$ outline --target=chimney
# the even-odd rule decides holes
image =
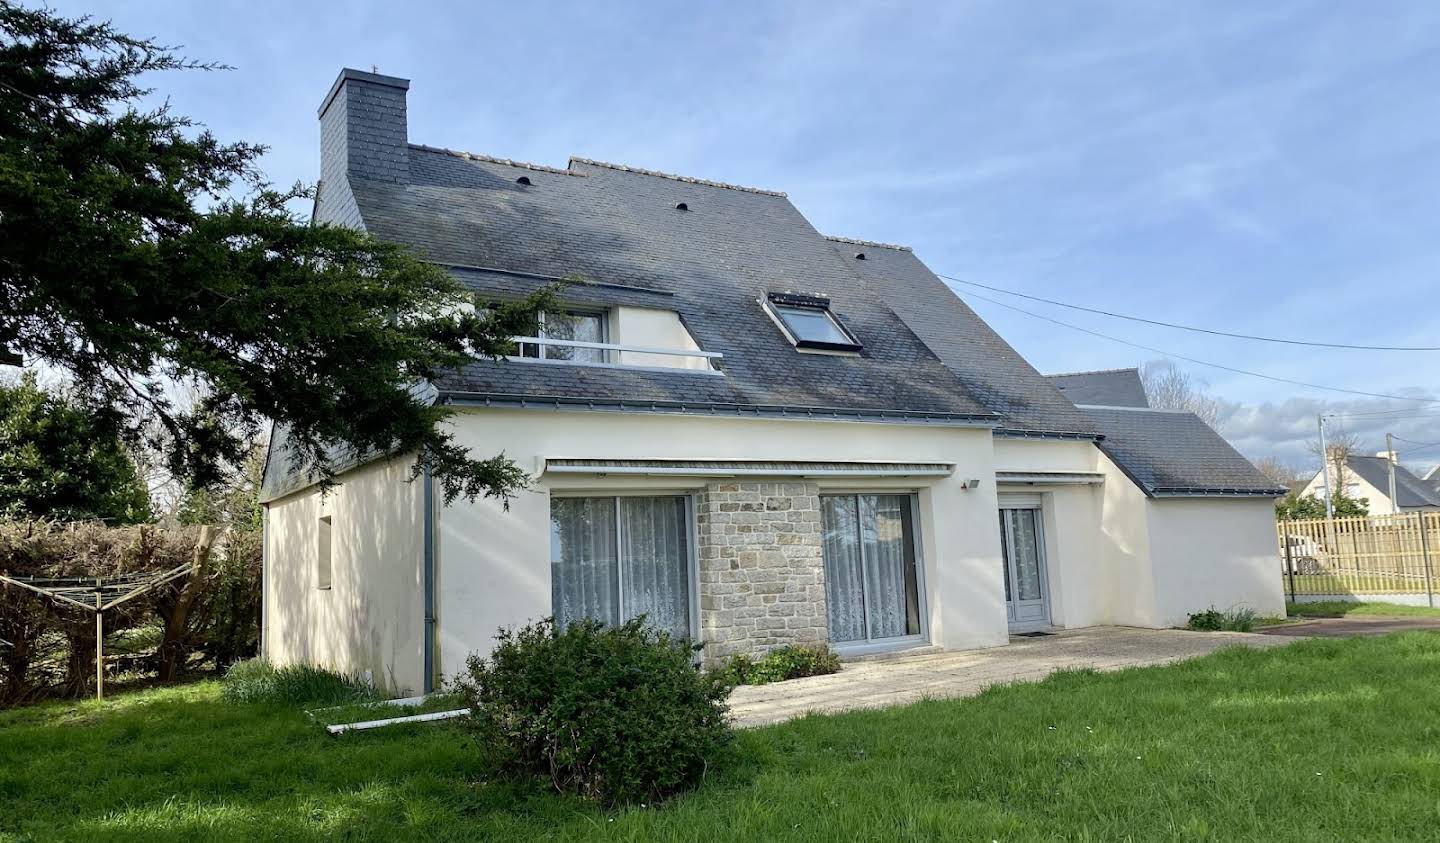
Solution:
[[[1388,451],[1378,451],[1375,456],[1383,459],[1392,460],[1398,465],[1398,451],[1394,452]]]
[[[408,183],[407,117],[406,100],[409,80],[346,68],[341,71],[319,109],[321,129],[321,183],[339,187],[351,179],[395,183]]]

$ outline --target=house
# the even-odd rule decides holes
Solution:
[[[1344,492],[1347,497],[1367,501],[1370,515],[1388,515],[1400,513],[1440,511],[1440,490],[1435,483],[1416,475],[1399,463],[1399,453],[1382,451],[1373,456],[1347,455],[1345,459]],[[1324,500],[1326,477],[1323,470],[1317,472],[1299,494]],[[1394,466],[1396,500],[1392,500],[1389,492],[1391,462],[1393,458]],[[1328,466],[1330,489],[1337,489],[1333,459]],[[1426,478],[1435,476],[1438,470],[1433,468]]]
[[[312,662],[370,676],[391,690],[427,690],[493,644],[496,629],[547,616],[615,621],[636,616],[702,643],[707,664],[792,643],[828,642],[846,655],[926,646],[957,649],[1006,645],[1010,633],[1105,624],[1171,627],[1201,608],[1247,605],[1266,615],[1283,611],[1271,503],[1280,491],[1193,415],[1152,410],[1097,372],[1094,392],[1042,377],[906,247],[821,235],[782,193],[577,158],[557,169],[408,142],[406,80],[345,69],[320,106],[322,162],[315,217],[410,245],[489,301],[522,295],[564,276],[586,279],[564,291],[569,316],[547,322],[506,361],[478,360],[428,386],[427,397],[453,407],[452,433],[478,455],[505,454],[533,473],[534,488],[503,506],[487,499],[441,506],[428,477],[409,483],[413,456],[353,462],[326,495],[286,457],[284,429],[276,430],[265,473],[264,654],[276,662]]]

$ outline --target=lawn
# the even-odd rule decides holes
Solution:
[[[1310,618],[1356,616],[1411,617],[1429,617],[1440,618],[1440,608],[1435,608],[1378,602],[1332,601],[1316,601],[1318,602],[1287,603],[1287,613],[1290,618],[1306,617]]]
[[[701,791],[662,806],[611,812],[539,792],[478,781],[475,750],[457,727],[428,725],[330,737],[295,709],[223,704],[214,683],[139,693],[110,702],[44,706],[0,715],[0,840],[41,839],[667,839],[960,839],[973,840],[1264,839],[1269,840],[1432,839],[1440,822],[1440,635],[1416,632],[1375,638],[1306,641],[1272,650],[1232,649],[1189,663],[1108,674],[1068,673],[1037,684],[994,688],[976,698],[802,720],[741,734],[734,751]]]

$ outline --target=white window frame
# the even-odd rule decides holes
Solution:
[[[855,356],[863,349],[863,345],[847,327],[841,322],[828,305],[791,303],[768,298],[760,301],[762,308],[791,344],[799,351],[811,353],[836,354]],[[782,309],[811,311],[822,315],[843,336],[849,339],[849,343],[836,343],[803,339],[798,337],[786,322]]]
[[[647,490],[618,490],[614,491],[578,490],[551,493],[551,499],[576,498],[606,498],[615,500],[615,536],[618,544],[620,533],[620,515],[619,498],[630,497],[663,497],[684,499],[685,534],[687,539],[686,556],[688,617],[692,644],[702,643],[699,610],[698,543],[698,527],[695,515],[695,495],[685,490]],[[619,563],[619,549],[617,544],[615,556],[616,564],[617,612],[623,624],[628,618],[625,605],[624,569]],[[550,612],[553,617],[556,611],[552,582]]]
[[[328,514],[317,518],[317,544],[316,589],[327,591],[333,589],[333,554],[334,550],[333,529],[333,516]]]
[[[852,642],[829,642],[838,654],[849,656],[907,648],[930,642],[930,610],[925,572],[926,571],[919,496],[915,489],[867,488],[838,487],[833,489],[821,488],[819,497],[851,497],[863,495],[893,495],[906,497],[910,515],[912,553],[915,560],[919,633],[880,639],[870,638],[868,616],[866,620],[867,640]],[[866,583],[868,612],[868,583],[862,557],[861,570]]]
[[[521,341],[517,356],[524,359],[536,359],[570,363],[574,362],[607,364],[611,362],[611,351],[607,349],[600,349],[600,361],[577,361],[567,358],[551,357],[552,349],[563,346],[535,343],[526,343]],[[590,317],[599,317],[600,335],[597,345],[609,345],[611,334],[611,315],[608,309],[601,308],[567,307],[563,309],[567,316]],[[536,331],[536,338],[549,340],[558,339],[546,335],[546,327],[547,313],[541,312],[538,316]],[[525,354],[526,346],[536,349],[536,354],[533,358]],[[579,345],[580,348],[589,348],[591,345]],[[576,346],[564,346],[573,350]]]

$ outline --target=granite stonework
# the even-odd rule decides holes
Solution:
[[[777,647],[789,644],[815,644],[827,641],[821,513],[818,486],[804,482],[713,482],[696,496],[696,520],[698,537],[700,621],[705,663],[711,667],[736,654],[758,657]]]

